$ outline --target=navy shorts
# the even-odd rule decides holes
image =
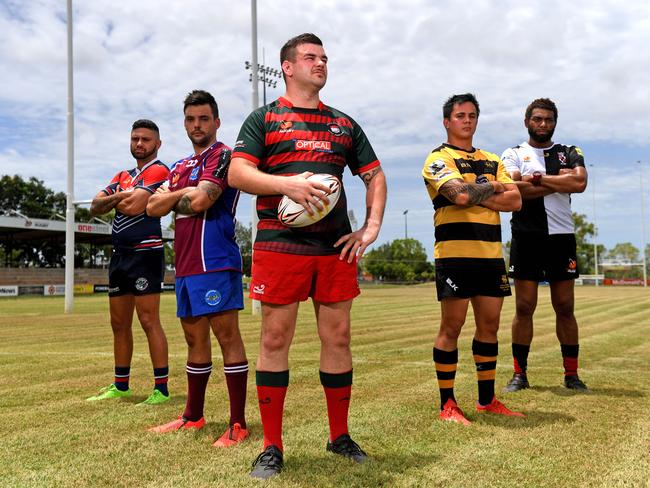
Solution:
[[[242,276],[240,272],[228,270],[188,276],[176,278],[175,287],[177,303],[177,317],[197,317],[235,309],[239,310],[243,309],[243,299]]]
[[[503,259],[476,260],[452,259],[436,260],[435,267],[437,297],[439,301],[445,298],[470,298],[476,296],[504,297],[512,294]]]
[[[516,279],[540,282],[545,281],[550,282],[554,281],[573,280],[579,277],[577,262],[576,242],[574,234],[539,235],[513,234],[511,243],[509,275]]]
[[[114,251],[110,261],[109,270],[109,297],[121,296],[126,294],[141,295],[161,293],[161,285],[164,278],[164,251],[143,251],[124,253]]]

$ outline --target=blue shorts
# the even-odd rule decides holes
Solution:
[[[177,317],[197,317],[235,309],[239,310],[243,309],[243,300],[242,277],[241,273],[234,271],[219,271],[209,273],[176,278],[175,287],[177,303]]]

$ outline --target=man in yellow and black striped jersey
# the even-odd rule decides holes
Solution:
[[[498,349],[497,334],[503,297],[511,294],[502,253],[501,233],[499,212],[520,210],[521,199],[518,189],[506,172],[502,162],[496,155],[473,147],[473,136],[476,130],[480,109],[475,96],[468,93],[450,97],[443,107],[443,124],[447,133],[447,142],[433,150],[426,159],[422,172],[427,190],[434,206],[435,244],[434,248],[437,292],[438,299],[441,303],[441,321],[433,352],[441,400],[441,419],[466,424],[470,423],[458,406],[453,391],[458,359],[457,341],[466,318],[468,307],[471,300],[476,324],[476,330],[472,346],[478,381],[478,394],[477,411],[520,417],[525,415],[510,410],[495,398],[494,389]]]

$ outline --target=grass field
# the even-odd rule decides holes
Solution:
[[[350,424],[353,436],[374,460],[360,467],[325,452],[327,425],[325,403],[318,377],[318,346],[311,304],[303,304],[290,358],[291,376],[285,411],[285,472],[267,485],[293,487],[428,487],[649,486],[650,472],[650,290],[577,287],[577,315],[581,330],[581,376],[594,391],[588,395],[574,394],[561,387],[562,366],[547,289],[541,287],[535,337],[529,363],[530,390],[500,397],[508,406],[527,413],[527,419],[480,417],[472,410],[477,394],[470,344],[474,326],[470,318],[462,335],[455,395],[473,423],[467,427],[437,421],[437,387],[430,353],[440,313],[431,285],[406,287],[382,287],[366,289],[353,308],[353,348],[355,372]],[[249,466],[261,448],[262,436],[252,373],[249,377],[248,420],[252,438],[245,445],[227,451],[211,448],[211,442],[226,429],[228,405],[220,358],[215,346],[213,371],[206,401],[206,428],[197,433],[148,434],[146,428],[178,416],[185,402],[185,343],[174,312],[173,294],[163,294],[162,319],[169,338],[172,402],[154,407],[135,407],[151,390],[151,368],[144,335],[136,322],[136,341],[131,380],[134,397],[128,400],[90,403],[83,400],[112,381],[112,346],[106,296],[77,297],[73,316],[64,316],[62,298],[1,299],[0,307],[0,486],[144,486],[159,487],[256,486],[260,484],[248,477]],[[499,391],[511,374],[509,331],[514,299],[508,298],[504,304],[497,384]],[[250,304],[239,318],[249,358],[253,365],[258,351],[259,319],[250,315]]]

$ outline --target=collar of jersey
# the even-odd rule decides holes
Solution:
[[[281,105],[285,106],[289,108],[297,108],[303,110],[307,110],[320,111],[325,109],[327,107],[319,100],[318,108],[314,109],[307,108],[301,107],[294,107],[294,106],[290,101],[283,97],[279,97],[278,102]]]

